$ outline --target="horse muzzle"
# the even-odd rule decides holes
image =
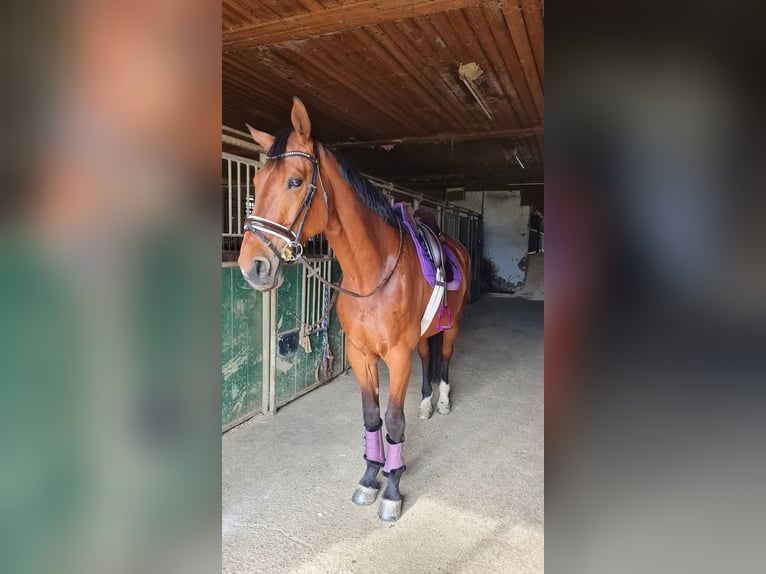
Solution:
[[[240,267],[243,275],[246,280],[255,290],[262,291],[268,291],[277,288],[282,284],[284,277],[281,268],[280,261],[260,255],[258,255],[250,262],[249,267],[240,261]]]

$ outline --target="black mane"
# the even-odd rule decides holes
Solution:
[[[326,146],[324,147],[338,163],[343,178],[349,183],[365,206],[375,213],[388,224],[394,227],[398,227],[397,217],[396,213],[385,196],[354,166],[341,156],[334,150]]]
[[[342,175],[346,182],[350,185],[364,205],[379,216],[385,222],[393,227],[398,227],[396,212],[382,193],[366,178],[362,175],[360,171],[334,150],[326,146],[325,148],[338,164]],[[274,141],[267,153],[268,156],[277,156],[286,153],[288,140],[293,130],[289,129],[283,129],[276,134]],[[277,165],[282,160],[274,160]]]

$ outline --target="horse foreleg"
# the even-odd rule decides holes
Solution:
[[[403,462],[402,449],[405,438],[404,434],[405,426],[404,402],[410,375],[411,361],[411,351],[407,349],[397,349],[389,354],[385,359],[390,374],[389,395],[389,401],[385,417],[387,433],[386,440],[387,444],[387,455],[383,473],[388,479],[380,504],[379,515],[381,519],[388,521],[396,520],[401,516],[402,498],[399,488],[399,483],[402,473],[407,469]]]
[[[347,350],[347,357],[360,387],[362,398],[363,417],[365,430],[364,434],[366,470],[352,497],[353,502],[359,505],[369,505],[374,502],[379,491],[377,476],[379,469],[385,464],[385,453],[384,453],[378,395],[378,377],[377,358],[367,354],[357,348],[350,341]]]

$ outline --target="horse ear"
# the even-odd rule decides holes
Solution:
[[[302,101],[297,97],[293,97],[293,105],[291,115],[292,126],[299,139],[300,143],[304,144],[309,140],[311,129],[311,125],[307,111]]]
[[[257,143],[267,151],[271,148],[275,138],[271,135],[267,133],[257,130],[253,128],[247,123],[246,125],[254,141]]]

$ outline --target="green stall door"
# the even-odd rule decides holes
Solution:
[[[329,317],[327,330],[313,333],[306,338],[302,338],[299,317],[306,317],[307,299],[316,301],[314,313],[323,308],[325,297],[318,283],[307,282],[303,266],[293,265],[284,267],[284,282],[272,295],[276,311],[273,325],[268,305],[264,305],[264,295],[249,287],[236,266],[222,267],[222,425],[226,428],[263,410],[262,404],[283,405],[336,376],[345,370],[345,339],[334,309]],[[329,269],[331,280],[336,281],[340,278],[340,267],[335,261]],[[268,396],[269,389],[273,389],[272,401],[263,401],[264,393]],[[268,340],[263,341],[264,333],[268,333]]]
[[[262,393],[263,353],[262,329],[263,315],[262,295],[250,287],[245,281],[238,267],[223,267],[222,272],[222,422],[224,426],[261,410]]]

